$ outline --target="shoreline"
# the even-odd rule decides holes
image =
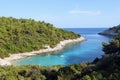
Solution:
[[[62,50],[66,45],[72,43],[77,42],[81,42],[87,40],[85,38],[81,36],[81,37],[76,39],[72,39],[61,41],[60,42],[60,43],[55,46],[57,47],[52,48],[49,46],[45,46],[48,48],[46,49],[42,49],[35,51],[27,52],[14,54],[10,55],[10,56],[3,59],[0,58],[0,64],[1,66],[8,65],[12,65],[12,61],[14,60],[18,60],[23,58],[31,56],[38,55],[51,52],[58,51]]]

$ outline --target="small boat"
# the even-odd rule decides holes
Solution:
[[[60,55],[60,57],[64,57],[64,55]]]

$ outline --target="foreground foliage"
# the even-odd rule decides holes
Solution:
[[[18,19],[10,17],[0,17],[0,57],[3,58],[7,56],[9,56],[9,54],[24,52],[28,52],[31,51],[46,48],[43,46],[48,45],[50,45],[50,47],[55,47],[56,44],[63,40],[70,39],[74,39],[80,37],[80,35],[70,31],[66,31],[62,29],[55,28],[52,24],[48,23],[43,22],[45,21],[40,22],[42,21],[36,21],[32,19]]]
[[[19,66],[10,66],[0,67],[0,80],[119,80],[120,72],[120,62],[119,64],[120,60],[120,55],[118,56],[114,56],[104,57],[99,61],[95,64],[86,63],[76,64],[63,67],[61,66],[44,67],[36,65],[21,66],[17,67]]]

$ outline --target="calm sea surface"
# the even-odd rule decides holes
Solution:
[[[44,66],[60,65],[65,65],[63,66],[70,64],[80,63],[86,61],[90,62],[94,60],[97,56],[98,57],[100,58],[104,53],[102,51],[102,46],[101,44],[104,40],[104,42],[108,42],[110,39],[110,38],[96,34],[104,30],[106,29],[104,28],[66,28],[65,30],[73,31],[74,32],[80,34],[88,40],[80,43],[76,43],[68,45],[66,47],[64,50],[57,52],[54,54],[39,55],[31,57],[30,57],[12,62],[16,65],[21,65],[36,64]]]

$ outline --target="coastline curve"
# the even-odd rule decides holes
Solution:
[[[81,37],[76,39],[72,39],[61,41],[60,42],[60,43],[55,46],[57,47],[52,48],[49,46],[47,46],[47,49],[41,49],[37,51],[26,52],[22,53],[18,53],[10,55],[10,56],[3,59],[0,58],[0,65],[3,66],[8,65],[12,65],[12,61],[20,59],[31,56],[38,55],[51,52],[62,50],[66,45],[72,43],[77,42],[81,42],[87,40],[85,38],[81,36]]]

